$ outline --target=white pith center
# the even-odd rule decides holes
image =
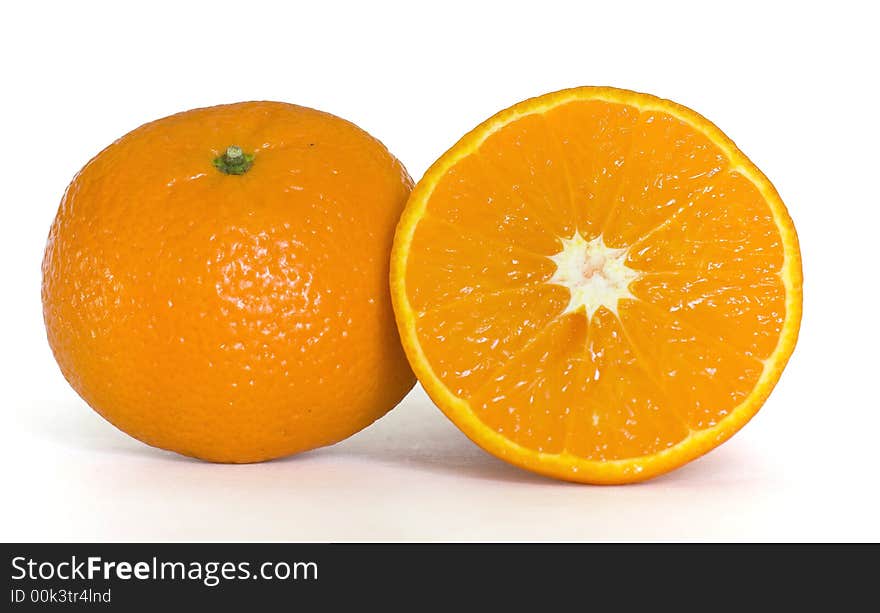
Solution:
[[[600,307],[605,307],[617,316],[618,301],[625,298],[635,299],[628,286],[640,277],[640,273],[625,265],[628,248],[611,248],[605,245],[603,238],[599,236],[588,242],[577,231],[570,239],[561,239],[562,250],[549,258],[558,266],[556,270],[547,282],[564,286],[570,290],[570,300],[564,312],[569,313],[583,308],[590,319]]]

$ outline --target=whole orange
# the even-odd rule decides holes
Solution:
[[[403,166],[378,141],[353,124],[317,110],[276,102],[248,102],[187,111],[141,126],[106,148],[81,170],[66,191],[49,236],[43,264],[42,299],[49,342],[64,376],[89,405],[118,428],[150,445],[217,462],[256,462],[335,443],[366,427],[397,404],[415,382],[401,347],[389,299],[388,270],[392,232],[413,185]]]

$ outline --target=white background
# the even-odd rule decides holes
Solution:
[[[4,501],[0,507],[0,540],[161,540],[566,539],[880,540],[878,356],[878,245],[880,238],[877,17],[867,14],[871,3],[669,2],[515,2],[305,3],[213,2],[13,3],[4,8],[0,28],[2,63],[0,186],[2,217],[0,304],[0,466]],[[805,278],[804,316],[800,343],[776,390],[758,416],[735,438],[696,463],[649,483],[623,487],[593,487],[553,482],[510,467],[470,444],[417,389],[390,416],[338,446],[263,465],[208,465],[146,447],[112,428],[88,408],[62,379],[44,338],[40,300],[40,262],[47,232],[64,188],[81,165],[110,142],[144,122],[189,108],[250,99],[277,99],[319,108],[352,120],[382,140],[416,178],[458,137],[495,111],[532,95],[580,84],[612,85],[654,93],[687,104],[719,124],[773,181],[790,209],[802,241]]]

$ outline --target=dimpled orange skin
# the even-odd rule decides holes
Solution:
[[[403,166],[378,141],[351,123],[312,109],[276,102],[247,102],[188,111],[142,126],[109,146],[83,168],[67,189],[51,229],[43,264],[42,299],[49,342],[64,376],[89,405],[117,427],[149,445],[216,462],[257,462],[335,443],[364,428],[396,405],[415,383],[401,347],[390,303],[387,273],[394,227],[413,185]],[[211,163],[232,144],[253,155],[253,165],[242,175],[224,174]]]

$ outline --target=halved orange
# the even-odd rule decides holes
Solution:
[[[778,380],[795,344],[801,315],[801,261],[795,228],[774,186],[718,128],[691,109],[653,96],[614,88],[580,87],[529,99],[493,116],[464,137],[430,168],[413,192],[398,227],[392,255],[391,286],[397,322],[410,363],[430,397],[465,434],[489,452],[516,465],[556,478],[593,483],[622,483],[643,480],[681,466],[727,440],[757,412]]]

